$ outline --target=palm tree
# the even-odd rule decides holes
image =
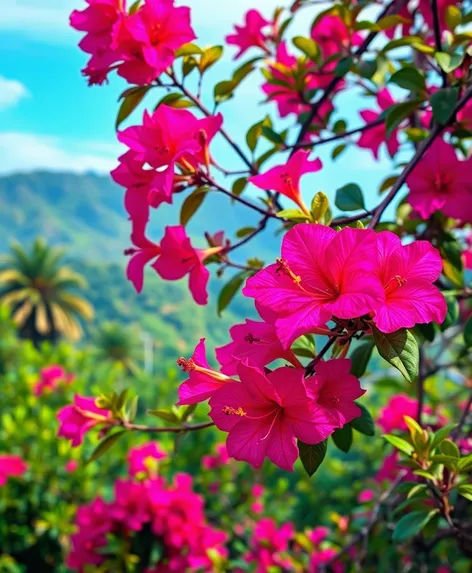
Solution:
[[[77,294],[77,290],[85,288],[87,284],[83,277],[62,264],[63,252],[50,247],[41,239],[37,239],[28,252],[18,244],[12,245],[10,254],[1,261],[0,268],[0,303],[8,307],[17,326],[21,337],[32,340],[36,346],[43,341],[56,342],[61,335],[76,341],[83,334],[80,319],[87,321],[93,319],[93,310],[90,304]]]

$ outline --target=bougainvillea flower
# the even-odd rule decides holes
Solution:
[[[355,376],[350,373],[351,367],[351,359],[339,359],[320,361],[316,366],[316,374],[306,380],[306,385],[309,393],[319,406],[323,408],[327,415],[337,427],[342,427],[349,422],[362,414],[361,409],[353,402],[362,396],[365,392],[360,386],[360,382]]]
[[[380,411],[377,423],[385,433],[389,433],[395,430],[402,431],[406,431],[408,428],[404,419],[405,415],[410,417],[416,420],[418,408],[418,401],[414,398],[408,396],[404,394],[398,394],[390,399],[387,405]]]
[[[70,16],[70,23],[71,27],[79,31],[87,33],[78,45],[86,53],[99,55],[109,50],[112,42],[112,32],[113,28],[120,16],[125,14],[125,2],[122,0],[87,0],[89,6],[82,11],[74,10]]]
[[[453,146],[447,143],[442,139],[437,139],[416,166],[406,181],[410,191],[407,199],[411,205],[420,215],[424,219],[428,219],[435,211],[440,210],[447,216],[458,219],[464,222],[472,222],[472,158],[461,162],[457,157]]]
[[[296,203],[309,216],[309,212],[302,198],[300,188],[300,177],[306,173],[318,172],[322,168],[322,164],[319,158],[311,161],[308,159],[310,151],[299,150],[287,160],[286,164],[274,167],[270,169],[266,172],[249,178],[248,181],[260,188],[266,190],[273,190],[287,197]]]
[[[27,466],[23,459],[19,456],[6,454],[0,454],[0,487],[6,484],[8,477],[13,476],[17,477],[23,475],[27,470]]]
[[[67,374],[62,366],[58,365],[51,365],[51,366],[44,368],[40,371],[40,378],[33,388],[33,392],[37,397],[45,392],[50,392],[56,389],[61,383],[71,383],[74,378],[72,374]]]
[[[178,280],[189,274],[189,287],[195,301],[199,304],[203,305],[207,304],[208,300],[207,286],[210,274],[204,265],[204,260],[210,256],[222,251],[224,247],[217,247],[205,249],[197,249],[193,248],[183,226],[170,226],[165,229],[164,238],[160,241],[161,251],[161,255],[152,266],[164,280]]]
[[[362,43],[362,36],[357,32],[353,32],[349,30],[344,22],[338,15],[326,14],[316,21],[311,30],[311,37],[317,43],[321,50],[324,59],[327,59],[336,54],[348,54],[351,47],[357,46]]]
[[[469,232],[466,238],[466,249],[462,252],[464,268],[467,269],[472,270],[472,231],[469,231]]]
[[[147,238],[144,233],[144,226],[140,220],[133,225],[133,230],[131,236],[131,241],[135,247],[125,250],[124,254],[131,257],[127,267],[126,274],[128,280],[131,281],[138,293],[142,292],[144,277],[144,269],[147,263],[159,256],[161,252],[161,247]]]
[[[289,543],[293,538],[295,533],[294,528],[292,523],[288,522],[279,527],[276,524],[271,518],[263,518],[257,522],[252,536],[250,550],[246,558],[246,562],[256,564],[255,573],[265,573],[272,570],[291,570],[292,563],[286,554],[289,549]]]
[[[119,521],[126,527],[133,531],[140,531],[145,523],[150,521],[150,509],[146,493],[146,484],[129,480],[116,480],[114,490],[115,498],[109,509],[109,513],[112,518]]]
[[[212,396],[214,392],[229,382],[234,382],[229,377],[214,370],[209,366],[206,357],[205,340],[203,337],[197,345],[191,358],[188,360],[181,358],[176,363],[182,367],[183,371],[189,373],[189,378],[181,384],[178,391],[179,397],[178,405],[184,405],[195,404],[206,400]]]
[[[234,59],[241,57],[250,47],[259,47],[268,53],[267,42],[267,35],[262,31],[265,27],[270,25],[270,22],[265,19],[256,9],[250,9],[245,16],[245,22],[243,26],[235,25],[235,33],[228,35],[225,39],[228,45],[236,45],[239,49],[238,53],[234,56]]]
[[[281,257],[277,263],[266,267],[248,280],[242,294],[253,298],[263,307],[270,308],[277,316],[276,325],[278,337],[287,349],[296,338],[325,324],[333,316],[346,319],[359,317],[368,313],[385,298],[384,291],[377,275],[376,236],[374,231],[348,228],[337,232],[330,228],[314,224],[301,224],[288,231],[283,240]]]
[[[82,443],[85,433],[97,425],[110,425],[112,418],[111,411],[99,408],[95,403],[95,398],[91,397],[86,397],[79,395],[75,395],[73,404],[64,407],[58,412],[57,417],[60,422],[58,436],[63,437],[71,441],[71,444],[74,448]]]
[[[203,456],[202,461],[202,467],[208,470],[214,469],[226,465],[229,460],[226,445],[223,443],[216,445],[214,449],[216,454],[211,455]]]
[[[334,431],[334,427],[322,408],[309,400],[304,379],[304,369],[298,368],[282,367],[268,374],[244,361],[238,366],[238,372],[241,382],[227,383],[214,393],[210,400],[211,411],[210,416],[218,428],[229,433],[226,444],[229,455],[237,460],[244,460],[256,468],[260,468],[266,456],[281,468],[292,471],[294,463],[298,456],[296,437],[306,444],[314,444],[323,440]]]
[[[389,231],[378,232],[377,239],[379,258],[379,278],[385,289],[385,300],[376,305],[374,320],[380,331],[390,333],[402,328],[410,328],[419,323],[435,322],[439,324],[443,322],[446,316],[447,308],[445,297],[433,283],[438,279],[442,271],[442,262],[439,252],[427,241],[417,241],[404,246],[397,235]]]
[[[276,315],[267,309],[257,308],[264,321],[257,321],[246,319],[245,323],[232,326],[229,330],[232,340],[229,344],[216,349],[216,357],[221,366],[221,371],[229,376],[235,375],[240,361],[247,358],[256,366],[263,367],[278,359],[283,359],[295,366],[302,366],[291,350],[284,349],[277,335],[275,325]]]
[[[141,473],[146,474],[150,474],[150,466],[152,467],[156,462],[167,457],[167,454],[162,450],[157,442],[150,442],[140,446],[134,447],[129,450],[127,458],[128,459],[129,475],[134,476]]]
[[[449,6],[458,6],[461,4],[456,0],[438,0],[437,4],[437,8],[439,20],[439,23],[441,31],[448,29],[446,20],[446,16],[447,10]],[[434,19],[430,0],[419,0],[418,9],[424,19],[427,26],[428,31],[431,31],[431,35],[434,28]]]
[[[390,156],[394,157],[399,148],[398,135],[398,128],[394,129],[388,138],[385,123],[380,124],[368,128],[363,131],[357,143],[359,147],[371,150],[376,160],[379,156],[379,149],[382,144],[386,143],[387,149]],[[368,124],[374,122],[380,117],[381,113],[396,104],[386,87],[378,92],[376,99],[381,111],[365,110],[360,111],[361,118]]]
[[[391,482],[397,478],[400,471],[406,469],[405,467],[400,465],[400,457],[398,451],[394,450],[390,455],[385,456],[379,469],[373,479],[378,483],[385,481]],[[414,476],[412,469],[408,469],[407,473],[403,479],[404,481],[411,480],[418,480],[417,476]]]
[[[153,71],[156,78],[172,64],[175,58],[175,50],[197,38],[190,24],[190,7],[174,7],[174,0],[144,0],[144,3],[139,10],[127,18],[127,30],[130,35],[140,46],[143,60]]]

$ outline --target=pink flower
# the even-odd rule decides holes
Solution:
[[[405,468],[400,465],[399,460],[399,452],[395,450],[383,459],[382,464],[378,471],[374,477],[374,480],[378,483],[385,481],[392,481],[397,478],[400,471]],[[409,469],[408,472],[403,479],[405,480],[417,480],[418,478],[413,473],[411,469]]]
[[[389,231],[378,232],[377,239],[379,258],[379,277],[385,289],[385,300],[376,306],[374,320],[380,331],[390,333],[402,328],[411,328],[419,323],[435,322],[439,324],[444,321],[447,310],[445,298],[439,289],[433,285],[442,272],[442,261],[438,251],[428,241],[416,241],[403,247],[398,236]]]
[[[147,497],[147,487],[145,483],[141,483],[128,480],[116,480],[114,489],[115,495],[115,499],[110,508],[109,513],[112,518],[121,522],[129,529],[135,531],[140,531],[145,523],[150,521],[150,510]]]
[[[339,16],[328,14],[321,17],[313,26],[311,32],[311,37],[319,45],[325,60],[336,54],[345,55],[349,54],[349,48],[362,44],[362,36],[357,32],[353,32],[349,30],[344,22]]]
[[[245,16],[245,22],[243,26],[235,25],[235,33],[227,36],[226,39],[227,44],[237,46],[239,49],[238,53],[234,56],[234,59],[241,57],[250,47],[258,47],[268,53],[267,43],[268,37],[263,31],[264,28],[270,25],[270,22],[265,19],[256,9],[250,9]]]
[[[398,394],[390,399],[389,403],[380,411],[377,423],[385,433],[389,433],[395,430],[401,431],[405,431],[408,429],[404,419],[405,414],[406,415],[416,420],[417,415],[418,403],[416,399],[403,394]],[[431,411],[428,407],[429,412]]]
[[[75,472],[79,466],[78,462],[75,460],[70,460],[65,464],[65,468],[66,472],[71,473]]]
[[[314,545],[317,546],[321,544],[330,534],[330,530],[326,527],[319,526],[308,532],[307,531],[307,536]]]
[[[56,365],[51,365],[51,366],[44,368],[40,371],[40,379],[33,388],[33,392],[36,397],[46,392],[51,392],[58,388],[61,382],[71,383],[74,377],[71,375],[66,373],[62,366]]]
[[[276,317],[269,309],[257,308],[265,322],[246,319],[245,323],[232,326],[229,331],[233,341],[226,345],[216,349],[216,355],[218,362],[222,365],[221,371],[229,376],[236,375],[239,362],[246,358],[251,360],[254,365],[261,367],[265,366],[277,359],[283,359],[295,366],[302,366],[291,350],[284,350],[276,332],[275,323]]]
[[[208,301],[207,285],[209,280],[210,274],[204,264],[205,259],[212,255],[222,251],[225,247],[217,247],[205,249],[196,249],[192,246],[190,241],[183,226],[169,226],[165,228],[165,234],[160,244],[161,250],[161,254],[157,261],[152,265],[159,275],[165,280],[178,280],[189,274],[189,288],[195,301],[201,305],[206,305]]]
[[[95,405],[95,398],[75,395],[73,404],[64,407],[58,412],[57,417],[60,422],[58,436],[63,437],[71,441],[71,444],[74,448],[82,443],[85,433],[97,425],[109,425],[111,422],[111,411],[102,409]]]
[[[23,475],[27,470],[27,466],[23,459],[19,456],[6,454],[0,454],[0,486],[4,486],[6,484],[8,477],[12,476],[17,477]]]
[[[356,318],[368,313],[384,299],[385,295],[377,275],[376,236],[374,231],[346,228],[338,232],[324,226],[313,224],[299,224],[286,233],[282,243],[282,256],[277,263],[263,269],[247,281],[243,294],[255,298],[257,303],[272,310],[278,316],[275,323],[278,337],[286,349],[298,337],[323,325],[334,316],[343,319]]]
[[[217,444],[215,448],[215,455],[204,456],[202,459],[202,467],[209,470],[224,466],[229,462],[229,458],[225,444]]]
[[[179,397],[179,401],[177,405],[184,405],[195,404],[209,399],[213,394],[217,390],[227,383],[232,381],[229,377],[210,368],[206,359],[205,340],[203,337],[196,347],[192,357],[188,360],[181,358],[176,363],[183,368],[183,371],[189,373],[189,378],[181,384],[178,391]]]
[[[334,359],[323,362],[321,360],[316,366],[316,374],[306,380],[306,385],[310,395],[324,412],[326,416],[335,427],[342,427],[355,418],[360,416],[362,412],[358,406],[353,401],[360,397],[366,392],[360,386],[360,382],[354,375],[350,374],[351,366],[351,360],[347,359]]]
[[[439,20],[441,31],[448,29],[446,21],[446,14],[448,6],[460,6],[459,0],[438,0],[437,5]],[[432,35],[432,30],[434,30],[434,20],[432,11],[431,4],[428,0],[419,0],[419,10],[424,19],[426,24]]]
[[[462,256],[463,254],[463,260],[464,268],[467,269],[472,270],[472,231],[469,231],[467,236],[466,239],[466,246],[467,248],[463,251]]]
[[[359,147],[371,150],[375,159],[378,159],[380,146],[385,142],[387,147],[388,153],[392,158],[397,152],[399,147],[398,136],[398,128],[394,129],[388,139],[385,123],[384,123],[365,129],[362,133],[357,143]],[[395,102],[386,87],[378,92],[376,100],[382,112],[386,110],[396,103]],[[363,120],[368,124],[377,120],[382,113],[371,110],[362,110],[360,114]]]
[[[320,573],[323,569],[319,566],[331,561],[338,553],[337,549],[331,548],[327,548],[315,551],[311,556],[310,564],[309,573]],[[335,562],[329,568],[335,573],[343,573],[345,569],[344,568],[344,564],[339,562]]]
[[[127,279],[131,282],[138,293],[142,291],[144,279],[144,268],[148,263],[159,256],[161,252],[161,247],[147,238],[144,231],[144,225],[138,222],[133,227],[133,231],[131,236],[131,240],[135,248],[130,248],[124,251],[125,256],[131,256],[126,272]]]
[[[261,467],[265,457],[283,469],[293,471],[293,465],[298,456],[296,437],[305,443],[314,444],[323,440],[335,430],[331,419],[325,413],[322,407],[310,402],[304,379],[304,369],[280,368],[266,375],[260,370],[245,361],[239,365],[238,371],[241,382],[232,382],[226,384],[212,395],[210,402],[211,409],[210,416],[218,428],[229,433],[226,444],[229,455],[238,460],[246,461],[256,468]]]
[[[246,559],[247,563],[257,563],[255,573],[266,573],[273,568],[284,568],[292,566],[290,562],[283,554],[288,551],[290,542],[294,535],[294,529],[292,523],[288,522],[279,527],[276,524],[271,518],[262,518],[256,525],[251,542],[251,549]]]
[[[312,161],[308,160],[309,151],[299,150],[290,157],[285,165],[276,166],[264,173],[249,178],[248,180],[258,187],[265,190],[273,190],[287,197],[293,201],[308,215],[310,214],[302,198],[300,188],[300,180],[302,175],[306,173],[317,172],[322,169],[322,163],[318,158]]]
[[[262,89],[269,99],[276,102],[280,116],[285,117],[292,113],[299,115],[305,111],[309,111],[310,106],[304,101],[300,94],[300,69],[302,65],[296,57],[288,53],[286,44],[283,40],[277,47],[275,61],[269,64],[269,70],[273,79],[274,83],[271,83],[271,79],[262,85]],[[311,73],[308,62],[304,66],[305,75],[303,81],[307,90],[312,89],[319,86],[319,79]]]
[[[172,198],[175,178],[182,179],[189,182],[199,165],[207,165],[210,161],[208,146],[222,124],[221,114],[198,120],[190,111],[182,109],[174,109],[161,104],[152,115],[145,111],[142,125],[129,127],[118,133],[118,139],[132,150],[119,157],[121,164],[112,173],[114,180],[127,188],[126,207],[133,221],[137,218],[147,221],[148,215],[148,205],[155,208],[164,203],[172,203]],[[179,175],[174,171],[178,166],[183,174]],[[144,169],[144,165],[149,165],[153,170]]]
[[[151,469],[156,461],[166,458],[167,454],[162,450],[157,442],[149,442],[149,443],[136,447],[130,449],[128,456],[129,474],[132,476],[142,473],[149,474]]]
[[[374,499],[374,491],[369,489],[366,489],[361,491],[358,495],[358,499],[359,503],[368,503]]]
[[[447,216],[466,222],[472,222],[472,160],[459,161],[453,146],[440,139],[436,139],[432,145],[409,176],[407,182],[410,192],[407,199],[411,205],[420,215],[424,219],[428,219],[435,211],[440,210]]]

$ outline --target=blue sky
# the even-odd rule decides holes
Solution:
[[[68,28],[68,15],[72,9],[85,7],[81,0],[11,0],[2,9],[0,24],[0,174],[37,169],[108,172],[114,165],[121,148],[116,142],[113,125],[117,109],[117,97],[125,84],[113,78],[109,85],[89,88],[80,73],[87,57],[76,46],[81,35]],[[378,200],[375,190],[379,181],[389,174],[389,161],[374,162],[369,152],[354,149],[347,151],[334,165],[329,158],[330,146],[322,146],[317,153],[325,164],[322,173],[306,177],[305,189],[311,195],[321,189],[331,197],[338,186],[354,181],[361,182],[369,205],[377,204]],[[254,0],[239,0],[235,2],[216,0],[190,0],[185,3],[191,6],[193,24],[202,45],[221,43],[224,36],[230,32],[233,23],[241,21],[245,11],[254,5]],[[246,129],[264,114],[269,112],[276,121],[276,111],[273,105],[259,107],[262,97],[258,88],[260,77],[254,77],[242,85],[238,98],[222,108],[226,127],[242,142]],[[356,111],[360,100],[349,95],[340,102],[340,114],[350,118],[350,127],[359,125]],[[210,94],[213,82],[230,75],[232,50],[228,49],[227,57],[208,80]],[[240,166],[230,150],[218,141],[217,158],[232,169]],[[264,15],[269,16],[277,3],[273,0],[258,0],[257,7]],[[308,24],[302,17],[292,33],[302,33]]]

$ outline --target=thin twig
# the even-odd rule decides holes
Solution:
[[[151,427],[143,425],[133,424],[125,422],[121,424],[126,430],[153,433],[178,433],[196,431],[209,427],[214,426],[214,422],[206,422],[198,424],[192,425],[188,425],[172,427]]]
[[[314,374],[316,366],[328,351],[337,339],[337,336],[331,336],[325,345],[320,351],[314,359],[306,366],[305,373],[305,377],[308,377]]]
[[[466,404],[461,417],[458,425],[451,434],[451,439],[455,440],[461,436],[463,428],[467,421],[470,412],[472,407],[472,392]]]
[[[426,377],[425,368],[425,361],[424,350],[421,345],[419,348],[419,360],[418,383],[417,381],[418,387],[417,414],[417,423],[421,426],[422,422],[422,418],[424,403],[424,386]]]
[[[442,50],[441,33],[439,15],[439,11],[438,4],[437,0],[431,0],[430,5],[433,17],[433,24],[435,41],[436,49],[439,52],[443,51]],[[448,82],[447,74],[444,70],[440,69],[440,74],[442,78],[443,87],[447,86]]]

